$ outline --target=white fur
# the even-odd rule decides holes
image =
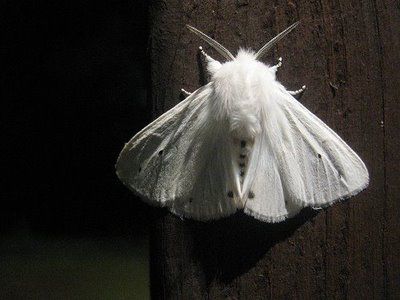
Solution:
[[[232,214],[238,209],[243,209],[245,213],[267,222],[277,222],[295,214],[304,206],[321,207],[355,194],[368,186],[369,174],[363,162],[340,137],[298,102],[275,78],[276,68],[267,66],[256,60],[254,52],[240,50],[235,59],[222,64],[209,59],[208,69],[211,74],[211,82],[194,92],[182,102],[161,116],[133,137],[125,146],[118,159],[116,167],[118,178],[150,204],[168,207],[175,214],[200,220],[215,219]]]

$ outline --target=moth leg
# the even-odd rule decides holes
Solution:
[[[278,63],[270,68],[275,72],[279,69],[278,68],[282,66],[282,59],[283,61],[282,57],[279,57],[278,59]]]
[[[203,56],[207,62],[215,61],[215,59],[214,59],[210,56],[203,50],[202,46],[199,46],[199,50],[200,52]]]
[[[302,95],[306,89],[306,87],[304,84],[300,89],[293,91],[289,91],[287,92],[296,98],[299,99]]]
[[[181,93],[187,96],[191,95],[193,93],[186,91],[186,90],[182,88],[181,91]]]
[[[207,69],[210,74],[211,75],[212,75],[221,67],[221,63],[218,61],[214,59],[205,52],[201,46],[200,45],[199,50],[200,52],[203,56],[207,64]]]

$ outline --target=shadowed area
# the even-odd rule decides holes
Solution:
[[[234,279],[243,274],[255,266],[258,261],[263,258],[274,245],[284,240],[293,234],[298,228],[318,214],[318,211],[306,208],[302,210],[298,215],[283,222],[277,223],[267,223],[259,221],[240,212],[230,217],[216,221],[202,224],[198,222],[188,222],[193,235],[195,253],[205,273],[207,284],[209,284],[216,279],[228,284]],[[199,249],[207,249],[207,251],[202,251]]]

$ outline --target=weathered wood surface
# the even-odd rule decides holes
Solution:
[[[188,23],[212,36],[234,53],[240,47],[260,48],[269,38],[299,19],[302,24],[275,47],[262,61],[273,64],[280,55],[285,61],[277,75],[288,89],[296,89],[305,83],[308,89],[300,101],[343,137],[364,160],[370,172],[371,180],[369,188],[352,199],[318,212],[307,210],[293,220],[275,225],[261,223],[239,213],[232,217],[207,224],[179,219],[166,212],[155,218],[151,241],[151,284],[153,299],[396,299],[400,299],[400,238],[399,137],[400,51],[400,4],[394,1],[274,1],[153,1],[150,7],[151,96],[155,117],[179,102],[180,87],[193,91],[205,83],[197,50],[200,44],[215,58],[222,58],[184,27]]]

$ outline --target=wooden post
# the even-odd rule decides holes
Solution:
[[[343,137],[367,164],[371,177],[370,187],[358,196],[319,212],[306,210],[292,220],[279,224],[271,225],[257,221],[240,213],[217,222],[205,223],[183,220],[166,213],[156,217],[153,223],[151,242],[151,286],[153,299],[344,299],[392,299],[400,297],[400,237],[399,138],[399,112],[400,78],[398,69],[400,58],[400,10],[394,1],[375,2],[371,1],[296,1],[280,2],[239,0],[235,1],[152,1],[150,9],[151,98],[155,117],[178,103],[181,87],[193,91],[205,83],[199,63],[198,46],[202,45],[214,58],[223,59],[184,27],[191,24],[213,37],[234,53],[240,47],[250,47],[257,50],[269,39],[295,21],[300,20],[302,24],[275,47],[263,61],[272,65],[280,55],[285,60],[278,73],[279,79],[288,89],[297,89],[305,83],[308,89],[300,101]]]

